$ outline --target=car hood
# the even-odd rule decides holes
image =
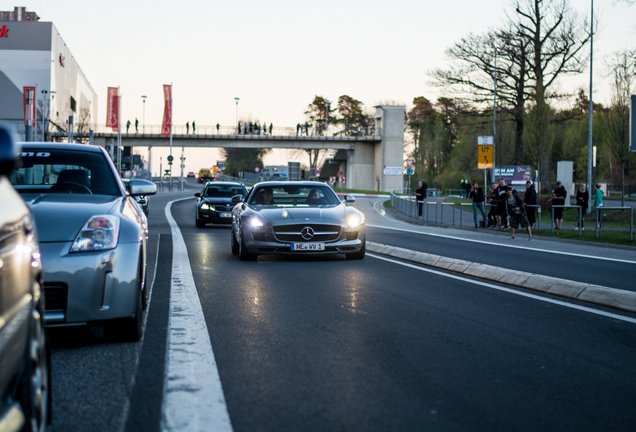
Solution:
[[[230,208],[234,206],[231,203],[231,198],[211,197],[207,197],[202,199],[202,202],[205,203],[216,205],[226,205],[230,206]]]
[[[102,195],[56,194],[46,195],[22,195],[34,215],[40,242],[50,242],[73,241],[86,222],[93,216],[109,214],[116,208],[121,208],[123,197],[117,197]]]
[[[318,222],[332,224],[342,224],[346,213],[346,207],[342,204],[337,205],[316,207],[277,207],[257,208],[253,209],[258,213],[266,220],[275,225],[282,224],[300,223],[307,222]]]

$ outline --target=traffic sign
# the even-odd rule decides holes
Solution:
[[[257,174],[260,170],[260,168],[258,167],[257,168],[256,166],[255,171]]]
[[[478,145],[493,145],[494,141],[493,140],[493,136],[478,136]]]
[[[409,175],[413,175],[414,173],[414,169],[412,167],[408,167],[406,170],[406,174]]]
[[[171,162],[175,159],[174,158],[172,155],[169,155],[167,158],[168,161]]]
[[[320,169],[316,169],[315,172],[316,175],[319,175],[321,171]]]
[[[415,161],[413,160],[415,159],[407,159],[406,162],[407,167],[411,167]],[[408,172],[407,173],[408,175]]]
[[[339,176],[341,176],[343,174],[342,171],[337,171],[336,175],[337,174]]]
[[[489,169],[494,168],[493,161],[493,145],[478,145],[478,169]]]
[[[345,183],[345,178],[344,176],[340,176],[340,183],[341,185]]]
[[[331,183],[329,184],[334,184],[336,179],[334,176],[331,176],[329,182]]]

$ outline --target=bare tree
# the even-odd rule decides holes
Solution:
[[[607,133],[604,137],[604,142],[613,156],[621,164],[621,206],[624,206],[624,196],[625,168],[631,156],[629,148],[629,138],[630,126],[629,122],[630,108],[630,95],[635,90],[634,85],[636,78],[636,50],[625,50],[614,54],[613,58],[607,63],[612,79],[611,86],[612,92],[610,108],[605,117],[607,128]]]

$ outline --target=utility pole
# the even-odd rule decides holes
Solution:
[[[593,142],[592,136],[593,126],[593,97],[592,93],[593,77],[593,0],[591,0],[590,47],[590,82],[589,105],[588,137],[588,171],[587,175],[588,179],[588,206],[587,213],[591,213],[593,190],[594,192],[592,181],[592,164]]]

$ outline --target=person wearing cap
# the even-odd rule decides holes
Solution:
[[[567,193],[561,181],[557,181],[556,185],[556,189],[554,190],[553,195],[548,201],[553,201],[553,205],[565,205],[565,200],[567,196]],[[553,208],[553,214],[555,226],[555,229],[561,229],[563,220],[563,207]]]

